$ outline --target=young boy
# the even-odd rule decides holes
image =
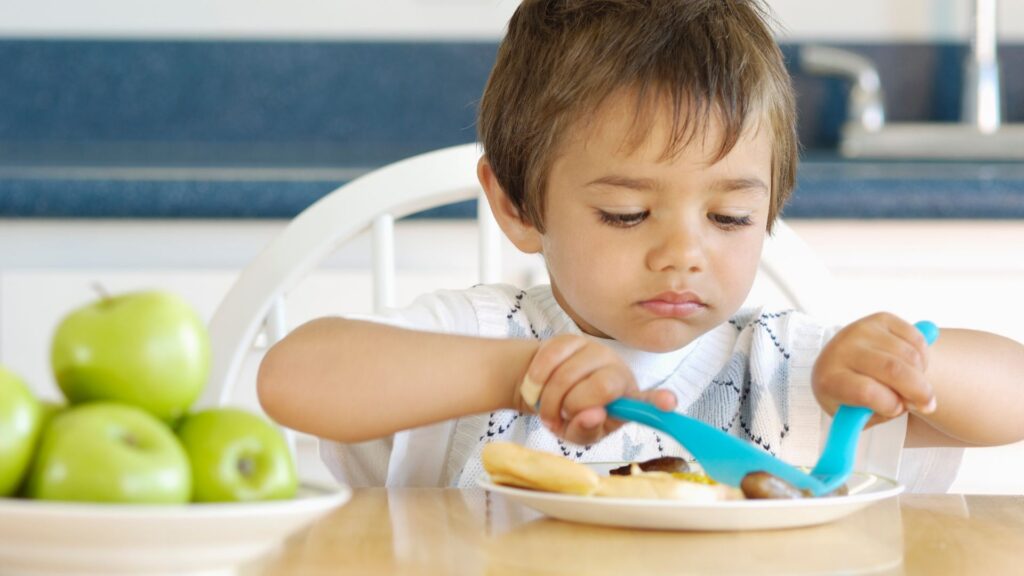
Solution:
[[[871,315],[837,331],[792,311],[740,309],[753,283],[763,243],[793,186],[797,161],[794,102],[789,78],[761,6],[754,0],[524,0],[512,19],[480,106],[479,133],[485,151],[477,174],[502,230],[521,251],[543,254],[552,284],[523,290],[501,285],[429,294],[405,309],[371,321],[326,317],[301,326],[270,350],[259,369],[259,397],[268,413],[285,425],[324,438],[320,452],[334,473],[351,484],[473,486],[482,469],[478,455],[487,441],[510,440],[584,461],[627,461],[682,454],[681,448],[652,429],[609,419],[602,406],[624,394],[703,419],[794,463],[813,464],[820,450],[824,417],[843,403],[871,408],[876,426],[865,435],[859,468],[895,475],[903,447],[944,447],[1008,443],[1024,438],[1024,346],[991,334],[946,328],[931,348],[911,324],[890,314]],[[935,484],[918,483],[917,488],[947,487],[956,463]],[[540,394],[536,407],[524,401],[521,389]]]

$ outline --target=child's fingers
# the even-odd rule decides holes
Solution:
[[[601,407],[591,407],[580,412],[566,421],[563,437],[573,443],[585,445],[595,443],[620,426],[622,423],[615,423],[607,417],[606,411]]]
[[[925,376],[928,364],[929,348],[926,338],[916,326],[892,314],[883,313],[876,315],[888,331],[873,344],[885,354],[895,357],[905,363],[904,367],[890,357],[875,359],[875,369],[870,373],[881,375],[876,377],[879,381],[893,388],[903,399],[907,407],[926,414],[934,412],[936,403],[933,389]],[[885,380],[887,372],[889,380]]]
[[[913,325],[898,317],[891,314],[882,314],[883,321],[889,332],[894,338],[887,341],[890,351],[904,359],[919,366],[922,372],[927,369],[928,353],[928,343],[923,334]]]
[[[904,409],[897,413],[887,416],[883,416],[874,412],[865,427],[869,428],[877,424],[880,424],[900,416],[907,411]]]
[[[578,414],[595,407],[601,407],[602,413],[604,412],[603,406],[635,389],[635,382],[633,376],[625,366],[615,363],[602,365],[588,374],[566,390],[561,403],[561,415],[566,419],[572,419]]]
[[[567,420],[564,431],[564,439],[580,444],[592,444],[621,427],[623,422],[608,417],[605,409],[601,406],[590,406],[579,411],[573,416]],[[651,403],[663,410],[669,411],[674,409],[677,404],[676,396],[669,390],[650,390],[629,395],[640,400]],[[567,398],[567,404],[572,403]]]
[[[601,346],[589,345],[580,348],[556,367],[544,383],[538,413],[543,421],[553,429],[557,429],[566,415],[570,417],[583,408],[598,405],[602,406],[616,396],[611,396],[612,390],[617,384],[604,369],[618,363],[617,358],[611,350]],[[566,405],[566,396],[573,392],[578,399],[577,403],[570,406]]]
[[[845,371],[841,373],[831,375],[823,385],[823,391],[826,397],[834,401],[833,405],[822,406],[832,414],[840,404],[866,407],[886,418],[893,418],[903,413],[905,406],[902,398],[892,389],[880,383],[873,377],[852,371]]]
[[[543,387],[557,367],[588,343],[584,337],[563,335],[543,342],[531,361],[519,391],[524,401],[530,409],[537,411],[539,407],[539,400]]]
[[[890,389],[910,406],[920,410],[925,410],[933,403],[934,395],[931,387],[927,380],[923,371],[915,364],[908,363],[906,359],[891,353],[887,350],[869,349],[860,354],[850,367],[853,371],[870,378]]]

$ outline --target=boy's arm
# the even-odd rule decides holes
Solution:
[[[935,412],[927,415],[912,413],[908,422],[907,447],[913,447],[1004,444],[1018,441],[1024,438],[1024,360],[1024,345],[1003,337],[983,332],[958,329],[943,329],[930,350],[926,378],[933,388],[938,405]]]
[[[532,340],[502,340],[413,331],[376,323],[338,318],[322,318],[300,326],[268,351],[260,366],[257,382],[260,403],[270,416],[287,427],[342,442],[358,442],[391,434],[397,431],[462,416],[505,408],[522,408],[517,389],[539,344]]]

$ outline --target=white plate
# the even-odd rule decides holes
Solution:
[[[690,503],[682,501],[616,498],[582,496],[530,490],[495,484],[482,477],[478,483],[488,491],[500,494],[554,518],[591,524],[621,527],[670,530],[749,530],[786,528],[821,524],[844,517],[874,502],[894,497],[903,491],[903,487],[893,480],[865,473],[853,473],[847,483],[850,495],[842,496],[788,500],[742,500],[707,503]],[[598,473],[606,474],[607,470],[620,464],[590,464]]]
[[[237,565],[264,555],[283,542],[286,537],[347,501],[352,491],[344,486],[321,487],[307,484],[301,487],[295,500],[252,503],[194,504],[178,506],[69,503],[0,498],[0,575],[111,575],[116,574],[149,575],[230,573]]]

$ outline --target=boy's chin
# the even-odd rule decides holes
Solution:
[[[639,334],[632,338],[626,338],[620,339],[620,341],[635,349],[653,353],[662,353],[671,352],[682,348],[688,345],[701,335],[700,333],[685,331],[674,331],[662,330],[652,334]]]

